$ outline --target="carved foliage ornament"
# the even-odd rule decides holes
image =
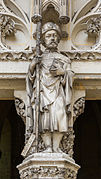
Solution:
[[[69,157],[73,158],[71,157],[73,157],[73,152],[74,138],[75,137],[74,134],[73,128],[69,128],[68,132],[64,135],[62,140],[60,144],[60,147],[63,152],[69,155]],[[45,145],[40,135],[39,137],[38,152],[42,152],[46,149],[45,146]],[[33,154],[33,151],[35,154],[35,144],[34,142],[30,149],[27,155],[28,156],[32,154]],[[32,128],[29,128],[28,132],[27,130],[26,139],[26,144],[28,140],[31,135],[32,131]]]
[[[95,17],[94,19],[94,17],[88,20],[87,25],[87,31],[88,35],[92,37],[93,36],[98,36],[100,32],[101,28],[101,16],[97,17]]]
[[[74,117],[76,117],[76,118],[84,112],[85,104],[85,97],[81,97],[83,98],[80,98],[75,102],[73,107]]]
[[[0,25],[1,37],[1,41],[2,41],[4,46],[10,49],[10,47],[5,44],[5,40],[6,36],[14,35],[17,31],[16,28],[14,20],[7,16],[0,15]]]
[[[59,178],[63,177],[65,179],[76,179],[77,173],[71,169],[67,168],[50,167],[41,167],[39,168],[30,168],[20,172],[20,175],[21,179],[35,178],[40,177],[46,177],[44,178],[53,177],[59,177]]]
[[[72,61],[96,61],[99,60],[97,61],[101,60],[101,55],[100,51],[70,51],[68,52],[61,52],[63,53],[69,57]]]
[[[2,35],[4,38],[7,34],[8,36],[13,34],[16,33],[15,23],[14,20],[13,21],[10,17],[6,16],[0,15],[0,27]]]
[[[24,102],[20,99],[16,98],[15,101],[15,105],[17,113],[23,120],[24,123],[26,123],[26,113],[25,106]]]
[[[28,31],[30,30],[28,28],[29,24],[28,19],[26,15],[25,14],[15,2],[10,0],[2,0],[0,3],[0,49],[2,50],[13,49],[11,50],[21,49],[23,50],[29,47],[29,40],[30,36]],[[19,35],[21,36],[20,41],[19,39]],[[23,42],[23,46],[22,44]]]
[[[25,61],[29,62],[27,61],[32,61],[33,57],[34,59],[35,54],[35,50],[34,48],[32,52],[32,50],[20,51],[1,51],[0,56],[0,61]],[[73,61],[92,61],[101,60],[101,52],[99,51],[93,51],[95,52],[87,51],[75,51],[75,52],[71,50],[72,51],[66,52],[61,52],[61,53],[66,55],[67,56]]]
[[[72,42],[72,46],[73,50],[79,50],[77,49],[84,50],[89,50],[91,49],[96,50],[101,49],[101,15],[101,9],[99,12],[99,7],[101,7],[101,1],[93,0],[89,1],[86,1],[84,5],[75,13],[73,18],[72,21],[72,36],[71,34]]]
[[[72,158],[73,156],[73,150],[74,140],[74,136],[75,138],[73,128],[69,128],[68,133],[64,135],[62,141],[61,142],[61,146],[60,147],[63,152],[67,154]]]

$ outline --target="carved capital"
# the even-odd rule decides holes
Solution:
[[[15,98],[15,105],[17,113],[22,119],[25,124],[26,122],[26,113],[25,104],[21,99],[17,98]]]
[[[79,98],[74,104],[73,107],[74,117],[76,118],[84,112],[85,104],[85,97],[83,97]]]

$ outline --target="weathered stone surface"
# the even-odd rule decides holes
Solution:
[[[73,88],[75,95],[72,100],[72,115],[73,119],[69,120],[69,125],[71,128],[66,134],[63,138],[60,145],[62,151],[66,153],[72,158],[73,152],[73,143],[74,137],[73,128],[73,124],[75,120],[80,114],[84,112],[85,103],[85,99],[94,100],[96,99],[101,100],[101,34],[101,2],[96,0],[88,1],[89,0],[81,1],[82,0],[69,1],[69,8],[67,13],[66,2],[68,2],[64,0],[65,4],[62,4],[63,1],[58,0],[44,0],[42,1],[43,20],[43,24],[49,21],[53,20],[59,25],[58,17],[61,22],[62,32],[62,38],[64,34],[64,37],[61,41],[59,45],[59,51],[65,56],[71,60],[71,70],[75,72]],[[8,0],[2,1],[0,3],[0,18],[1,16],[0,25],[0,100],[14,100],[16,96],[15,94],[15,90],[19,91],[26,91],[26,76],[30,62],[31,62],[36,54],[35,49],[36,42],[33,38],[33,34],[36,30],[36,25],[34,25],[29,21],[33,15],[34,8],[33,1],[25,1],[23,4],[23,0],[18,0],[12,1]],[[28,167],[25,172],[24,169],[21,174],[22,179],[27,179],[29,176],[33,178],[33,171],[36,173],[41,175],[40,178],[47,178],[47,173],[49,174],[49,178],[61,176],[66,174],[64,165],[62,168],[46,166],[46,168],[38,166],[38,168],[34,167],[29,164],[32,159],[29,159]],[[19,100],[17,104],[17,109],[18,113],[22,116],[26,125],[26,135],[25,133],[26,140],[26,145],[32,133],[33,129],[30,122],[25,120],[26,115],[26,111],[27,101],[25,97],[21,98],[24,94],[21,92],[20,96],[18,94]],[[75,171],[67,167],[68,174],[67,175],[69,179],[76,178]],[[38,152],[41,152],[45,150],[45,145],[41,137],[39,140],[39,147]],[[32,155],[34,151],[33,149],[35,146],[32,139],[31,141],[34,145],[28,145],[27,156]],[[71,18],[70,24],[64,25],[68,19],[68,11]],[[82,91],[86,95],[80,95]],[[39,160],[44,159],[39,157]],[[79,95],[76,94],[78,90]],[[42,52],[44,49],[42,46]],[[31,171],[29,166],[31,166]],[[51,176],[52,172],[54,174]],[[57,176],[55,176],[57,172]]]
[[[61,179],[76,179],[77,171],[79,168],[79,166],[75,164],[74,160],[69,157],[69,156],[65,154],[60,154],[54,153],[50,154],[48,153],[46,154],[42,153],[39,153],[32,155],[24,160],[23,163],[16,167],[20,170],[19,171],[21,179],[26,179],[30,177],[30,179],[33,178],[44,178]]]

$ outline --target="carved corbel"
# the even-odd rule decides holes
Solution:
[[[14,91],[15,101],[15,106],[17,113],[22,119],[26,126],[26,91]]]
[[[75,102],[73,106],[74,118],[76,118],[84,112],[85,104],[85,97],[82,97],[80,98]]]
[[[22,99],[16,98],[15,99],[15,105],[17,113],[22,119],[25,125],[26,123],[26,110],[25,107],[26,109],[24,101],[20,100]]]
[[[77,89],[79,90],[74,89],[73,94],[73,100],[72,105],[73,115],[72,119],[73,117],[73,124],[71,125],[73,125],[77,117],[79,117],[79,115],[80,115],[84,112],[85,106],[85,101],[86,91],[85,90],[81,90]]]

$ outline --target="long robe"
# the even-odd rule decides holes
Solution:
[[[42,133],[46,131],[54,132],[52,131],[67,132],[68,130],[68,123],[70,112],[71,97],[72,83],[72,77],[74,73],[72,72],[70,68],[70,64],[71,62],[69,58],[63,55],[58,52],[50,52],[47,50],[42,54],[42,58],[40,68],[40,112],[39,131]],[[29,112],[28,116],[32,117],[34,122],[33,123],[35,129],[35,109],[36,89],[36,78],[35,69],[33,74],[31,74],[30,70],[29,70],[27,83],[28,81],[27,89],[29,100],[29,108],[28,113]],[[57,74],[52,73],[51,69],[54,64],[54,60],[56,59],[57,67]],[[64,73],[62,75],[61,73],[61,69],[62,69]],[[32,109],[32,115],[31,112],[31,107]]]

